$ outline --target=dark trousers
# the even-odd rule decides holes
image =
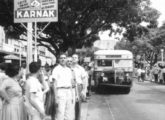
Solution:
[[[165,73],[163,73],[163,83],[165,83]]]
[[[158,74],[154,74],[155,82],[158,82]]]
[[[143,82],[145,79],[145,73],[141,73],[141,78]]]
[[[91,86],[92,88],[91,83],[91,76],[89,76],[88,83],[88,95],[91,95]]]

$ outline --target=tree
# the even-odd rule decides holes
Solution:
[[[42,45],[48,48],[53,54],[57,54],[61,51],[65,51],[72,47],[73,51],[77,48],[81,48],[83,46],[92,46],[93,42],[98,39],[98,32],[102,30],[106,30],[111,29],[111,31],[120,33],[122,32],[120,29],[114,30],[112,26],[113,23],[117,24],[117,25],[126,29],[125,36],[130,41],[134,41],[137,36],[140,36],[148,32],[146,28],[141,26],[140,23],[143,21],[149,22],[151,24],[147,27],[156,27],[156,20],[158,16],[158,12],[155,10],[149,7],[151,1],[147,0],[59,0],[58,8],[59,8],[58,12],[59,16],[59,21],[55,23],[50,23],[43,33],[47,35],[43,37],[41,33],[38,42]],[[4,25],[10,25],[14,26],[14,31],[20,31],[17,33],[21,34],[22,28],[19,24],[15,24],[14,25],[10,17],[10,21],[6,23],[5,19],[1,21],[3,21]],[[11,7],[13,3],[9,0],[2,0],[1,3],[4,3],[12,12]],[[39,23],[39,29],[46,25],[46,23]],[[8,13],[8,10],[4,11],[7,15],[14,16]],[[0,17],[3,18],[4,15],[1,15]],[[1,9],[2,4],[0,4]]]

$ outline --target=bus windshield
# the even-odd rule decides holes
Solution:
[[[132,60],[115,60],[114,65],[114,67],[133,67],[133,63]]]
[[[101,67],[102,66],[112,66],[112,60],[97,60],[97,65]]]

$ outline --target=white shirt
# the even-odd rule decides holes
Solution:
[[[83,84],[84,82],[85,77],[86,79],[86,73],[84,68],[79,65],[75,65],[77,66],[73,66],[72,69],[74,70],[76,81],[78,84]]]
[[[60,87],[71,87],[72,86],[71,81],[72,83],[73,75],[71,69],[65,66],[66,67],[64,67],[60,65],[59,65],[55,67],[52,72],[52,78],[54,78],[56,82],[56,86],[57,88]]]
[[[140,70],[139,68],[137,71],[138,76],[140,76],[142,72],[141,68]]]
[[[1,85],[3,81],[7,78],[9,77],[3,72],[0,72],[0,85]],[[0,112],[2,109],[2,100],[0,96]]]
[[[29,100],[30,95],[29,97],[30,93],[35,93],[36,97],[36,99],[35,99],[38,104],[39,107],[40,105],[40,108],[44,110],[44,100],[42,88],[43,86],[42,85],[37,78],[31,76],[27,79],[26,84],[26,96]]]

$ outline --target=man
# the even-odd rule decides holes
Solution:
[[[56,99],[58,105],[57,109],[56,120],[73,120],[72,109],[72,92],[71,90],[72,84],[71,84],[73,77],[71,69],[69,69],[66,65],[66,56],[65,54],[61,54],[59,60],[59,64],[53,69],[52,74],[52,78],[54,79],[56,95],[57,96]]]
[[[165,66],[163,66],[163,67],[160,74],[162,77],[162,81],[161,81],[163,85],[165,82]]]
[[[72,71],[73,78],[72,83],[72,108],[71,112],[72,110],[73,120],[75,119],[75,108],[76,100],[77,102],[79,98],[78,97],[78,92],[75,79],[75,74],[72,68],[72,61],[73,61],[72,57],[68,57],[67,60],[67,64],[66,62],[67,67],[69,67]]]
[[[157,65],[154,65],[153,71],[154,79],[154,80],[157,84],[158,80],[158,77],[160,69],[159,68]]]
[[[142,81],[141,80],[141,74],[142,72],[141,68],[138,68],[137,71],[138,82]]]
[[[78,63],[79,59],[77,54],[73,54],[72,57],[73,61],[72,66],[72,68],[75,74],[76,83],[78,88],[79,101],[77,105],[76,103],[76,120],[80,120],[81,114],[81,103],[83,99],[83,97],[85,97],[84,93],[86,92],[84,92],[86,89],[86,85],[84,84],[85,82],[84,83],[86,76],[85,71],[83,67],[81,67]]]

